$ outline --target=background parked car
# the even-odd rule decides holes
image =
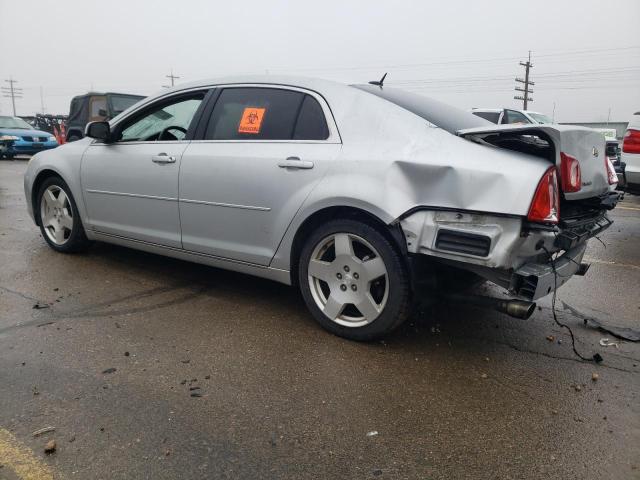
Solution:
[[[18,154],[34,154],[41,151],[57,147],[58,143],[55,137],[49,133],[35,129],[29,124],[20,118],[8,116],[0,116],[0,138],[5,144],[4,151],[1,151],[1,155],[7,158],[12,158]]]
[[[635,190],[640,190],[640,111],[634,114],[631,118],[623,140],[622,154],[621,161],[626,164],[625,173],[628,188]]]
[[[71,102],[70,107],[66,130],[66,140],[70,142],[83,138],[86,124],[92,121],[100,121],[109,120],[136,103],[146,97],[138,95],[108,92],[104,93],[90,92],[86,94],[74,97]]]
[[[554,123],[551,118],[542,113],[530,111],[510,109],[496,109],[474,108],[470,112],[475,115],[490,121],[496,124],[550,124]]]

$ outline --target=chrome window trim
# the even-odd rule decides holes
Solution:
[[[177,91],[173,91],[144,103],[121,118],[116,117],[110,125],[113,128],[125,121],[131,116],[143,109],[150,107],[157,102],[163,102],[174,96],[180,96],[191,92],[206,91],[211,89],[236,88],[268,88],[290,90],[308,94],[318,101],[323,111],[329,132],[329,137],[324,140],[206,140],[191,140],[191,142],[204,143],[234,142],[253,143],[302,143],[325,144],[341,144],[342,140],[334,116],[328,103],[324,97],[318,92],[308,89],[292,85],[273,83],[224,83],[222,84],[214,84],[199,86]],[[165,141],[149,142],[137,141],[139,142],[115,142],[119,145],[140,143],[143,144],[158,144],[165,143]],[[187,143],[190,140],[181,140],[177,142]],[[168,143],[176,143],[172,141]]]

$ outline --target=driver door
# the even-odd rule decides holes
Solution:
[[[114,141],[107,143],[95,141],[87,148],[82,160],[81,177],[83,195],[89,219],[89,228],[101,233],[176,248],[182,248],[178,206],[178,175],[183,153],[188,145],[195,119],[206,92],[200,91],[162,99],[139,111],[133,113],[111,128]]]

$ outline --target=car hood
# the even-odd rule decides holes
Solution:
[[[0,134],[5,135],[9,135],[21,137],[24,136],[54,136],[50,133],[33,129],[29,130],[25,129],[17,129],[1,128],[0,126]]]

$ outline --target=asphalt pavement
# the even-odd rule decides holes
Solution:
[[[562,302],[606,324],[640,329],[640,197],[628,196],[611,215],[616,223],[588,246],[587,258],[593,264],[587,276],[574,278],[558,292],[558,318],[574,329],[577,350],[587,357],[599,352],[605,360],[599,366],[574,356],[568,332],[554,324],[548,297],[529,321],[524,321],[473,307],[441,303],[418,312],[399,331],[380,343],[353,343],[328,334],[314,323],[295,289],[272,282],[114,246],[96,243],[86,254],[64,255],[49,249],[26,212],[22,181],[26,161],[0,161],[0,479],[370,479],[640,479],[640,344],[624,341],[585,325],[581,316],[562,310]],[[54,439],[55,451],[46,455],[44,446]],[[603,337],[619,345],[601,347]]]

